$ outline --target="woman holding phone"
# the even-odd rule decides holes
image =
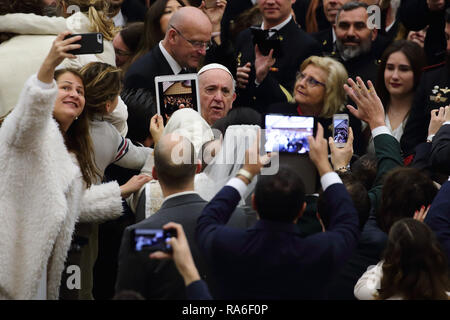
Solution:
[[[108,1],[98,0],[57,0],[57,11],[62,15],[59,17],[51,17],[35,14],[24,14],[14,13],[1,16],[0,21],[0,32],[10,32],[22,35],[33,35],[33,41],[26,39],[20,42],[20,48],[26,52],[43,52],[42,47],[48,46],[48,51],[54,38],[49,38],[49,34],[55,36],[68,29],[73,34],[96,33],[101,33],[103,37],[103,52],[99,53],[78,55],[73,59],[63,59],[61,67],[67,68],[80,68],[90,62],[99,61],[115,66],[115,52],[112,42],[115,35],[118,31],[111,20],[107,17]],[[37,70],[45,57],[46,56],[42,56],[42,60],[34,59],[33,65],[29,65],[28,59],[25,59],[25,65],[20,73],[20,78],[14,75],[15,83],[7,84],[8,92],[13,92],[18,95],[10,98],[11,103],[7,106],[10,110],[14,105],[18,98],[19,91],[12,86],[22,88],[24,82],[31,74],[30,70]],[[113,124],[124,137],[128,131],[126,120],[128,115],[126,106],[120,98],[118,106],[112,114],[107,116],[105,119]]]
[[[2,260],[0,264],[0,299],[58,299],[61,277],[76,221],[90,222],[115,218],[122,214],[122,196],[126,196],[140,187],[141,179],[135,177],[121,187],[115,182],[99,185],[92,185],[98,174],[93,158],[88,119],[85,111],[84,84],[81,76],[77,71],[66,69],[54,71],[64,58],[76,58],[69,51],[80,47],[73,43],[79,40],[79,36],[63,40],[71,32],[64,32],[57,36],[49,53],[36,75],[31,76],[26,83],[17,105],[0,126],[0,213],[0,256]]]
[[[293,101],[290,103],[279,103],[269,106],[266,113],[272,113],[299,116],[313,116],[323,126],[325,138],[331,137],[333,133],[333,115],[343,113],[348,114],[345,108],[347,98],[343,86],[346,83],[348,76],[344,66],[339,62],[331,58],[325,57],[312,56],[303,62],[297,75],[293,95]],[[362,155],[365,151],[365,146],[360,134],[361,130],[361,122],[350,114],[349,115],[349,126],[351,126],[355,139],[354,144],[355,154]]]

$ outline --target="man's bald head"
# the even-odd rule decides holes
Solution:
[[[169,21],[169,24],[181,29],[186,26],[195,25],[200,28],[213,28],[209,19],[203,11],[195,7],[191,6],[187,6],[181,8],[174,13]]]
[[[189,6],[181,8],[175,12],[169,21],[169,25],[163,41],[163,45],[168,52],[177,62],[182,68],[197,68],[206,52],[207,46],[211,40],[212,25],[208,17],[199,9],[195,7]]]
[[[169,188],[179,188],[193,182],[197,166],[197,162],[194,148],[191,142],[186,138],[174,133],[163,135],[154,149],[154,159],[157,176],[161,184]]]

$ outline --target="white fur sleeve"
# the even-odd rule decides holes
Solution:
[[[5,32],[11,32],[21,34],[43,34],[56,35],[61,32],[67,30],[66,19],[62,17],[53,17],[41,16],[33,14],[13,13],[0,16],[0,31]]]
[[[57,89],[55,81],[50,84],[46,84],[39,81],[35,74],[27,80],[21,93],[17,104],[9,116],[5,120],[2,126],[2,141],[14,146],[26,149],[32,149],[41,145],[43,137],[43,132],[46,131],[48,123],[51,119],[54,104],[57,93]]]
[[[117,218],[122,215],[123,208],[120,188],[117,181],[111,182],[99,185],[93,185],[85,191],[81,206],[81,211],[79,221],[82,222],[101,222]]]

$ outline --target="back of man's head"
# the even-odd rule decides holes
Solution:
[[[351,198],[356,209],[358,213],[359,222],[360,230],[362,230],[369,216],[371,206],[370,201],[367,190],[362,182],[357,179],[352,173],[340,173],[339,175]],[[327,200],[323,195],[323,193],[321,193],[318,200],[317,207],[321,219],[326,230],[329,226],[330,217],[330,213],[328,209]]]
[[[432,180],[428,176],[416,169],[412,168],[405,168],[401,167],[393,170],[386,175],[382,190],[381,205],[377,217],[377,222],[379,226],[384,232],[388,233],[392,225],[397,221],[403,218],[413,217],[416,210],[420,210],[422,205],[426,207],[431,204],[438,191]]]
[[[258,181],[255,188],[254,199],[257,212],[261,219],[283,222],[289,223],[293,223],[298,216],[302,209],[305,201],[305,188],[302,180],[298,174],[292,169],[281,166],[277,174],[258,177]]]
[[[197,164],[195,151],[191,142],[186,138],[174,133],[162,136],[155,148],[154,153],[154,160],[157,177],[161,185],[170,188],[180,189],[192,183],[196,172]]]

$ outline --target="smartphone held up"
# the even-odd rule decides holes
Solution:
[[[85,33],[81,34],[72,34],[65,37],[64,39],[66,39],[77,36],[81,36],[81,40],[74,42],[74,44],[80,44],[82,47],[67,52],[74,55],[91,54],[95,54],[102,53],[104,49],[103,42],[103,35],[100,33]]]
[[[348,114],[335,114],[333,117],[333,137],[336,147],[343,148],[347,142],[348,138],[349,130],[349,118]]]

